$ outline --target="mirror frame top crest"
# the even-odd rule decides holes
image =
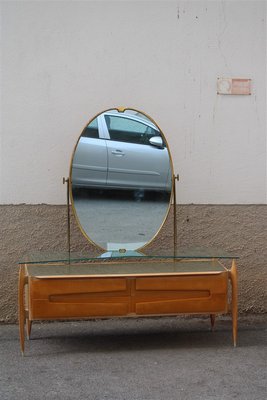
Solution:
[[[147,246],[153,242],[160,232],[165,223],[170,211],[171,206],[174,195],[174,175],[173,164],[169,146],[166,137],[154,119],[144,112],[134,108],[128,107],[112,107],[98,113],[87,122],[78,138],[71,156],[69,175],[69,194],[72,210],[77,224],[80,230],[89,243],[102,252],[113,251],[126,252],[126,250],[130,250],[139,252],[144,250]],[[158,223],[156,231],[153,231],[150,238],[145,242],[135,248],[128,247],[123,245],[118,248],[110,249],[112,248],[107,248],[91,237],[90,234],[84,226],[79,217],[75,204],[76,200],[73,194],[73,164],[77,148],[81,138],[89,125],[100,116],[105,113],[109,113],[110,112],[116,112],[118,116],[126,112],[143,116],[143,118],[147,120],[157,128],[159,135],[162,139],[168,153],[169,159],[170,188],[168,199],[168,203],[165,208],[166,208],[160,223]],[[135,246],[135,242],[130,241],[129,244],[131,243]]]

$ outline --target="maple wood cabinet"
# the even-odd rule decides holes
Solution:
[[[186,260],[173,259],[166,261],[149,260],[136,262],[119,260],[111,263],[81,263],[61,264],[57,263],[21,264],[20,269],[19,305],[20,311],[20,331],[21,349],[24,353],[24,328],[26,322],[27,337],[30,337],[32,322],[38,320],[83,319],[102,317],[128,317],[188,314],[210,314],[212,327],[216,314],[231,312],[233,321],[233,341],[236,346],[237,328],[237,276],[235,260],[232,261],[232,268],[228,271],[218,259]],[[232,295],[230,303],[228,302],[230,286]]]

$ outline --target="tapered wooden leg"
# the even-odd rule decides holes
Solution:
[[[20,266],[19,277],[18,300],[18,308],[19,324],[20,342],[20,346],[22,354],[23,355],[24,355],[24,351],[25,331],[25,313],[24,296],[25,276],[25,267],[26,266],[22,265]]]
[[[236,347],[237,341],[237,327],[238,321],[237,323],[238,315],[238,295],[237,290],[238,292],[237,273],[237,269],[235,260],[232,261],[232,266],[230,272],[230,278],[232,286],[232,302],[231,306],[232,318],[232,323],[233,341],[234,347]]]
[[[211,328],[212,332],[214,329],[216,315],[214,314],[210,314]]]
[[[30,321],[28,317],[26,320],[27,337],[27,338],[29,341],[31,333],[32,322],[31,319]]]

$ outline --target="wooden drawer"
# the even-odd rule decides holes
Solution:
[[[221,273],[201,275],[160,276],[128,278],[124,277],[102,278],[30,278],[29,282],[30,296],[30,319],[86,318],[101,316],[120,316],[132,314],[141,315],[157,315],[187,313],[206,313],[227,312],[227,294],[228,276],[226,271]]]
[[[227,272],[222,272],[222,273],[199,275],[186,275],[162,277],[161,276],[153,277],[140,277],[136,278],[136,282],[135,286],[137,291],[160,291],[193,290],[212,290],[213,292],[224,293],[227,289]]]
[[[121,316],[127,314],[129,309],[129,287],[125,278],[95,278],[68,278],[62,279],[58,278],[44,279],[32,278],[29,280],[30,310],[30,319],[71,318],[80,318],[93,316]]]
[[[228,277],[226,271],[218,274],[211,274],[196,276],[190,276],[156,277],[142,277],[136,279],[135,291],[135,310],[137,315],[166,314],[189,313],[204,313],[227,312],[227,293]]]

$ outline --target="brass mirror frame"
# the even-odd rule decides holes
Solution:
[[[96,243],[90,238],[83,228],[78,217],[75,207],[74,202],[72,190],[72,168],[74,156],[80,139],[86,127],[96,118],[100,115],[104,113],[109,111],[116,110],[120,113],[130,110],[137,112],[145,116],[159,129],[160,133],[165,141],[168,152],[170,161],[171,175],[171,190],[169,202],[164,218],[163,217],[162,222],[157,231],[149,241],[143,246],[134,250],[139,252],[142,251],[155,240],[165,223],[170,212],[171,207],[173,198],[174,212],[174,244],[176,241],[176,201],[175,184],[175,180],[178,179],[174,174],[173,163],[171,154],[168,142],[163,132],[159,126],[154,119],[144,112],[134,108],[130,107],[113,107],[102,111],[98,113],[92,118],[87,122],[77,140],[74,148],[72,154],[70,163],[69,174],[69,179],[63,178],[63,183],[68,183],[67,191],[68,209],[68,249],[70,254],[70,234],[69,199],[70,199],[72,211],[74,215],[77,224],[79,228],[83,235],[90,244],[101,251],[106,252],[107,250]]]

